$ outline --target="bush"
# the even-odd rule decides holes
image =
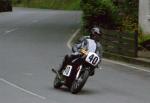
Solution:
[[[138,0],[124,0],[124,2],[118,3],[116,4],[112,1],[114,0],[82,0],[81,3],[81,7],[83,11],[83,31],[87,33],[91,28],[94,24],[95,25],[101,26],[108,29],[116,29],[122,31],[135,32],[133,31],[138,30]]]
[[[137,31],[139,32],[138,39],[139,44],[143,43],[145,41],[150,40],[150,34],[143,34],[142,30]]]
[[[121,12],[123,12],[121,25],[121,29],[124,31],[133,31],[138,30],[138,5],[139,1],[138,3],[139,0],[131,0],[133,1],[129,0],[125,0],[125,3],[122,5],[120,7]]]
[[[81,7],[83,11],[83,31],[87,33],[92,27],[96,25],[98,26],[102,26],[108,28],[112,28],[110,29],[114,28],[118,21],[118,17],[117,19],[116,16],[118,12],[118,11],[117,7],[113,4],[112,0],[82,0],[81,3]]]

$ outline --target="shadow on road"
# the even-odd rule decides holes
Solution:
[[[88,89],[83,88],[80,92],[75,95],[93,95],[101,93],[97,90],[89,89]],[[50,88],[48,89],[50,90],[54,90],[52,91],[56,90],[54,91],[58,92],[71,93],[67,87],[63,87],[59,89],[56,89],[52,87]]]
[[[99,94],[101,93],[97,90],[89,89],[84,89],[84,88],[77,94],[82,95],[92,95]]]

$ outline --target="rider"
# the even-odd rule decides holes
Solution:
[[[102,36],[102,34],[101,30],[97,27],[93,27],[91,30],[90,36],[84,36],[77,41],[78,42],[74,44],[72,48],[72,53],[71,55],[67,55],[65,56],[62,64],[59,70],[58,71],[60,74],[62,71],[69,62],[70,61],[80,56],[80,50],[81,48],[85,48],[87,49],[88,47],[88,51],[92,51],[96,53],[101,59],[102,57],[102,47],[100,43],[98,42],[100,37]],[[93,76],[94,74],[94,70],[90,75]]]

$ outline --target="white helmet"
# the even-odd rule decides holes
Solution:
[[[94,38],[92,37],[96,38],[102,35],[102,33],[100,29],[101,28],[95,27],[94,26],[91,30],[91,37]]]
[[[91,31],[93,35],[94,34],[97,33],[95,34],[100,34],[100,29],[98,27],[94,27],[94,29],[93,27]]]

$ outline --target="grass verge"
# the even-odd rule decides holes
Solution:
[[[13,6],[26,7],[35,8],[50,9],[56,9],[71,10],[80,10],[80,0],[12,0]]]

